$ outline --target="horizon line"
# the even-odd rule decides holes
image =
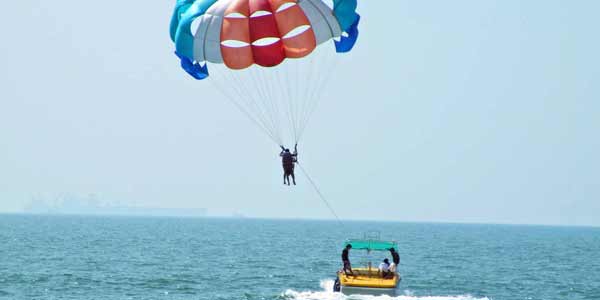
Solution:
[[[565,227],[588,228],[599,229],[600,225],[584,224],[569,224],[535,223],[516,223],[492,221],[487,223],[478,221],[474,222],[464,221],[455,221],[415,220],[392,220],[386,219],[382,220],[368,219],[342,219],[338,220],[333,218],[315,218],[305,217],[301,218],[287,217],[265,217],[229,215],[205,215],[201,216],[187,215],[134,214],[129,214],[125,213],[121,214],[99,213],[98,214],[90,213],[41,213],[19,212],[0,212],[0,216],[4,215],[21,216],[38,216],[61,217],[103,217],[132,218],[171,218],[175,219],[179,218],[190,219],[224,219],[247,220],[285,221],[305,221],[346,222],[358,223],[362,222],[381,223],[423,224],[456,225],[481,225],[504,226],[520,226],[543,227]]]

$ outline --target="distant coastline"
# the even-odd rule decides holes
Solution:
[[[74,215],[115,216],[146,216],[169,217],[206,217],[208,211],[204,208],[181,208],[149,207],[141,207],[122,205],[116,205],[100,202],[93,194],[85,198],[73,197],[67,197],[53,201],[49,201],[41,199],[33,199],[24,207],[22,212],[26,214],[43,215]]]

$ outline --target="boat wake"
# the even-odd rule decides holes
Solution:
[[[479,298],[469,295],[447,296],[417,296],[411,295],[410,291],[405,291],[405,295],[395,296],[395,297],[383,295],[379,296],[359,295],[355,295],[347,296],[340,293],[332,292],[334,283],[334,281],[330,279],[326,280],[321,280],[320,285],[323,291],[302,291],[302,292],[291,290],[285,291],[282,295],[282,299],[297,300],[492,300],[486,297]]]

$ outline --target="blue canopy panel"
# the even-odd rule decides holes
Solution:
[[[218,0],[177,0],[176,6],[172,17],[170,31],[172,40],[175,42],[176,54],[181,60],[181,67],[189,74],[197,80],[205,79],[209,76],[208,69],[206,65],[201,66],[199,63],[194,61],[193,52],[194,54],[194,37],[191,32],[191,26],[193,21],[205,13]]]
[[[358,28],[360,20],[360,15],[356,13],[357,5],[357,0],[334,0],[334,13],[339,23],[342,30],[347,36],[342,35],[340,41],[335,41],[336,52],[341,53],[345,53],[351,51],[357,41],[359,33]]]

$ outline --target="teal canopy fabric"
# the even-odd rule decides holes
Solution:
[[[392,241],[370,240],[362,240],[355,239],[351,240],[347,240],[344,244],[344,247],[349,244],[351,245],[353,250],[359,250],[380,251],[387,251],[391,248],[397,249],[397,243]]]

